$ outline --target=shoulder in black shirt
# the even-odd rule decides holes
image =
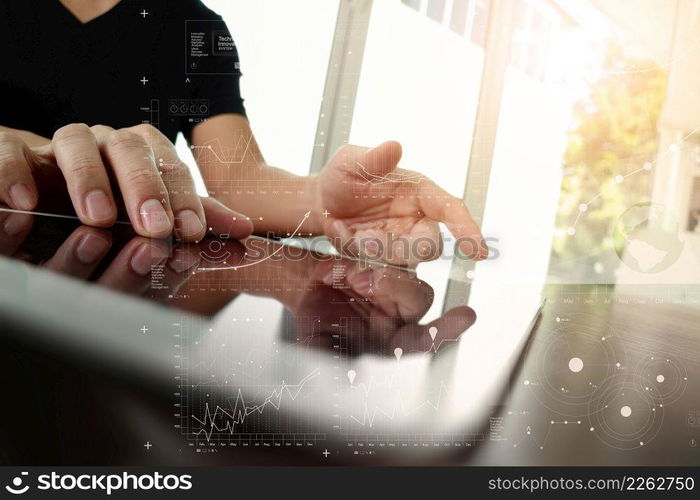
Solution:
[[[197,0],[153,0],[147,1],[123,0],[107,13],[85,24],[80,23],[58,0],[1,0],[0,5],[0,58],[4,66],[0,76],[0,125],[30,131],[50,138],[57,129],[69,123],[102,124],[120,128],[146,122],[154,124],[172,141],[180,131],[188,138],[194,125],[207,118],[222,113],[245,114],[239,86],[240,73],[237,52],[230,33],[221,18]]]

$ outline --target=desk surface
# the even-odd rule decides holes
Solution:
[[[547,288],[548,305],[520,370],[513,375],[509,395],[502,409],[494,413],[489,426],[488,444],[481,449],[474,463],[495,465],[700,465],[700,290],[700,286],[641,287],[626,290],[588,286],[563,286]]]

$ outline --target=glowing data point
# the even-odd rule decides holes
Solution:
[[[398,347],[394,350],[394,354],[398,362],[401,358],[402,357],[403,351],[400,347]]]
[[[351,384],[353,384],[356,376],[356,372],[354,370],[350,370],[347,372],[347,376]]]
[[[431,327],[430,327],[428,331],[430,335],[432,340],[435,341],[436,336],[438,332],[438,331],[437,327],[433,326]]]
[[[574,373],[579,373],[583,368],[583,361],[580,359],[582,358],[574,357],[569,360],[568,366],[570,370]]]

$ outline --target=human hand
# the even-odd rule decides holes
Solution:
[[[114,240],[112,231],[86,226],[80,226],[74,229],[58,247],[42,258],[25,246],[35,221],[33,215],[0,211],[0,254],[22,260],[28,260],[45,269],[82,280],[94,279],[103,286],[136,295],[159,292],[151,290],[151,272],[154,266],[164,264],[162,275],[162,289],[173,295],[192,275],[187,271],[199,263],[199,254],[180,244],[172,248],[166,240],[155,240],[137,236],[129,238],[125,245],[112,252]]]
[[[396,142],[387,142],[374,149],[346,146],[337,152],[319,176],[317,213],[327,212],[327,217],[321,220],[326,235],[341,242],[343,249],[347,248],[354,254],[379,259],[393,264],[413,266],[422,261],[436,259],[443,252],[438,223],[443,221],[459,243],[459,250],[468,257],[478,260],[488,257],[488,250],[480,231],[462,200],[451,195],[421,174],[397,168],[402,152],[400,144]]]
[[[200,241],[211,225],[209,217],[228,220],[228,233],[235,238],[242,238],[251,234],[253,227],[249,220],[219,203],[199,197],[187,167],[178,157],[173,144],[155,128],[146,124],[118,130],[100,125],[89,127],[83,124],[71,124],[58,129],[49,145],[30,148],[14,133],[0,131],[0,200],[14,209],[27,211],[36,209],[42,196],[67,191],[76,214],[83,224],[96,227],[109,227],[114,224],[122,204],[137,234],[151,238],[164,238],[174,233],[177,238],[187,241]]]
[[[298,301],[291,308],[295,316],[299,319],[295,335],[299,342],[318,347],[332,349],[338,344],[337,334],[344,335],[343,344],[349,355],[371,354],[396,357],[397,349],[401,349],[401,354],[437,352],[442,346],[455,342],[476,320],[476,313],[467,306],[455,307],[433,321],[426,324],[419,323],[433,304],[434,291],[429,284],[417,278],[413,273],[395,268],[362,266],[357,262],[345,259],[320,262],[310,274],[317,284],[309,287],[307,292],[299,295]],[[303,321],[310,317],[318,317],[318,323]],[[344,332],[338,329],[344,325]]]

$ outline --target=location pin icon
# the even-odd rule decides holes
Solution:
[[[354,370],[350,370],[347,372],[347,376],[351,384],[351,386],[354,382],[356,376],[356,372]]]
[[[400,361],[403,351],[400,347],[396,347],[394,351],[394,354],[398,362],[399,361]]]
[[[433,342],[435,341],[436,336],[438,332],[438,328],[434,326],[431,326],[428,331],[430,335]]]

